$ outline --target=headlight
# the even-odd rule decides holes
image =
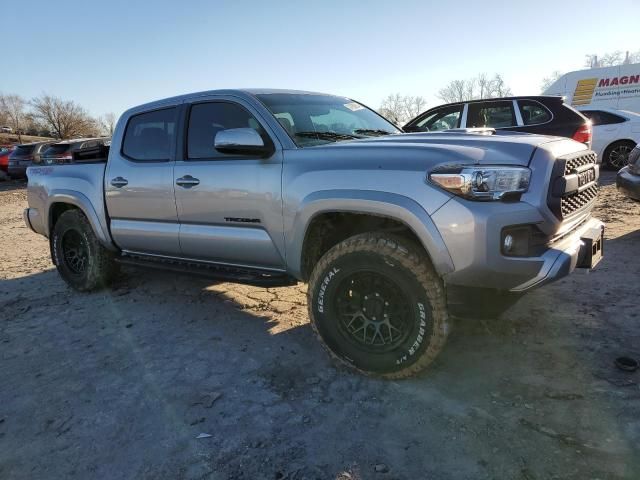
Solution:
[[[477,166],[473,167],[452,167],[436,169],[430,173],[429,180],[448,191],[455,194],[471,200],[499,200],[520,194],[528,190],[531,172],[528,168],[503,166]]]

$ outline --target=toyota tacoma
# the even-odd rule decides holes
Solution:
[[[406,377],[426,367],[444,347],[451,316],[496,314],[523,293],[569,274],[576,268],[593,268],[602,255],[603,223],[591,216],[598,188],[599,169],[595,154],[584,144],[568,139],[483,129],[407,134],[362,104],[348,98],[308,92],[257,89],[212,91],[175,97],[132,108],[119,118],[110,147],[102,146],[103,154],[54,161],[52,165],[30,167],[25,222],[32,230],[49,238],[53,262],[62,278],[76,290],[89,291],[109,285],[120,264],[152,267],[265,286],[280,286],[307,281],[310,323],[325,348],[336,358],[360,372],[390,378]]]

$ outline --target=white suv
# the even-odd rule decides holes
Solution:
[[[627,165],[630,152],[640,141],[640,114],[628,111],[609,108],[584,107],[578,110],[591,120],[593,129],[592,148],[597,154],[603,165],[617,170]]]

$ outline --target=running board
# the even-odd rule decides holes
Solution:
[[[249,268],[169,258],[124,253],[115,260],[122,265],[137,267],[157,269],[187,275],[196,275],[223,281],[265,287],[279,287],[296,285],[297,280],[284,272],[275,272]]]

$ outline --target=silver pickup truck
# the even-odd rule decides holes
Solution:
[[[348,98],[307,92],[274,90],[220,90],[170,98],[130,109],[119,118],[107,159],[64,159],[58,164],[30,168],[25,222],[32,230],[49,238],[53,261],[64,281],[84,292],[109,285],[119,264],[156,267],[265,286],[308,282],[308,308],[313,329],[331,354],[358,371],[390,378],[407,377],[428,365],[444,346],[451,316],[494,314],[527,291],[569,274],[576,268],[592,268],[602,255],[603,224],[590,215],[597,193],[599,170],[595,154],[582,144],[568,139],[484,130],[406,134],[362,104]]]

